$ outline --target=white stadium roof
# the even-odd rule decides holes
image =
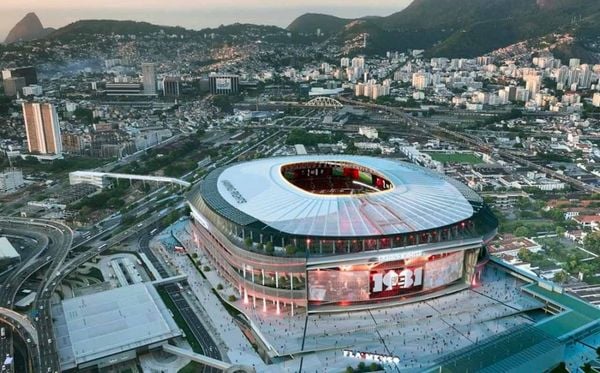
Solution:
[[[220,202],[207,204],[220,208],[218,212],[233,216],[231,208],[282,232],[294,235],[339,237],[392,235],[432,229],[457,223],[473,217],[474,211],[471,201],[478,201],[478,196],[467,187],[442,175],[409,163],[386,159],[363,156],[329,155],[325,156],[300,156],[269,158],[237,164],[214,172],[220,172],[217,179],[208,177],[205,182],[216,183]],[[293,185],[284,178],[281,171],[282,166],[295,163],[336,161],[356,164],[372,170],[386,178],[395,186],[391,189],[379,192],[356,195],[328,195],[311,193]]]

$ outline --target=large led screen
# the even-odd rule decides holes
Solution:
[[[308,270],[308,301],[314,304],[325,303],[356,302],[395,297],[433,289],[449,284],[461,278],[463,274],[464,253],[462,251],[433,257],[426,256],[397,261],[392,261],[359,265],[313,270]]]
[[[374,270],[370,271],[370,299],[384,298],[396,296],[421,290],[423,286],[423,267],[415,267],[393,268]]]
[[[436,260],[427,262],[425,266],[425,270],[427,274],[424,279],[424,289],[432,289],[454,282],[462,277],[463,273],[464,252],[460,251],[449,254]]]
[[[324,302],[360,301],[369,299],[369,271],[344,271],[337,269],[327,269],[325,270],[313,270],[308,272],[309,287],[308,290],[308,297],[309,301]]]

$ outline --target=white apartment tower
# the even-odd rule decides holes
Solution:
[[[141,67],[142,67],[143,82],[144,94],[149,95],[156,95],[157,91],[156,90],[156,80],[155,63],[142,63]]]

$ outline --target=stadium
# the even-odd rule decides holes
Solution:
[[[310,313],[363,310],[419,301],[463,290],[478,282],[481,271],[488,258],[486,245],[497,232],[497,220],[479,195],[461,183],[413,164],[389,159],[360,156],[298,156],[261,159],[217,168],[191,189],[187,196],[193,219],[192,232],[195,241],[222,278],[234,286],[243,302],[257,308],[276,307],[277,312],[283,309],[292,313],[305,310]]]

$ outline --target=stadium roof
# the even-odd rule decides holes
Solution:
[[[5,237],[0,237],[0,260],[21,258],[20,257],[20,256],[8,239]]]
[[[57,320],[54,325],[57,337],[57,343],[61,361],[61,367],[66,368],[75,367],[84,363],[166,340],[179,335],[180,331],[153,285],[141,283],[134,285],[116,288],[111,290],[64,300],[60,306],[56,307],[53,313]]]
[[[426,230],[454,224],[473,217],[474,205],[482,202],[480,197],[465,185],[413,164],[394,160],[362,156],[329,155],[325,156],[298,156],[261,159],[215,170],[207,176],[202,186],[192,193],[191,200],[198,197],[195,193],[199,190],[205,202],[216,212],[238,224],[248,225],[258,221],[286,234],[320,237],[364,237],[399,234]],[[307,162],[339,162],[352,163],[371,169],[386,178],[395,186],[391,189],[373,193],[346,195],[325,195],[308,192],[292,185],[282,176],[281,167],[289,164]]]

